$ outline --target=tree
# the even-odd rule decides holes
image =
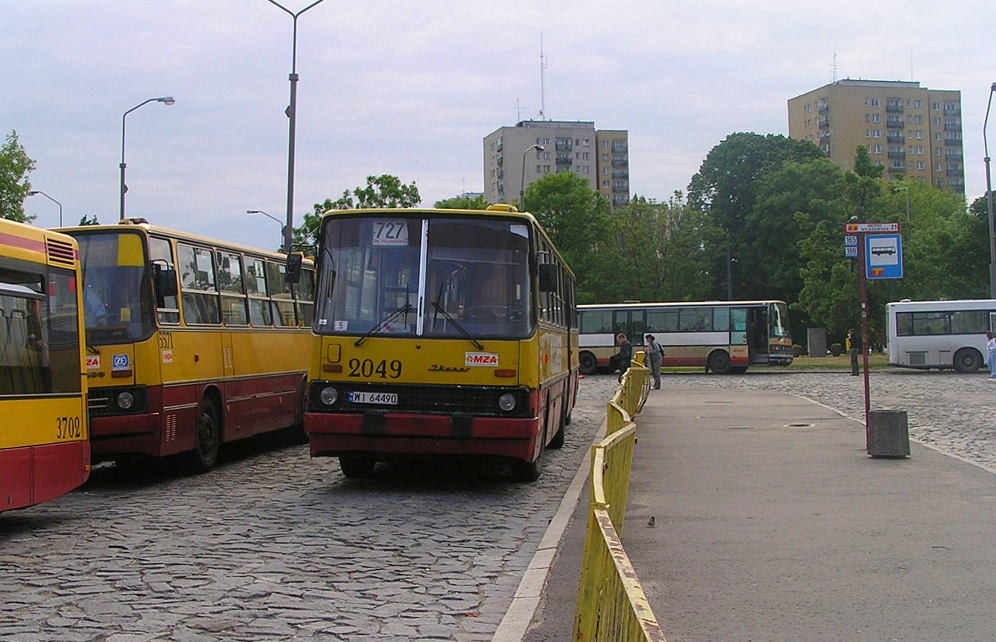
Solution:
[[[78,226],[85,226],[98,225],[100,224],[98,220],[96,215],[91,215],[89,216],[84,214],[80,219]]]
[[[706,248],[712,259],[714,280],[714,296],[726,298],[726,267],[728,256],[738,260],[742,250],[752,242],[743,233],[745,223],[756,202],[756,190],[762,177],[767,173],[778,170],[788,161],[803,162],[825,157],[823,152],[810,142],[796,140],[779,135],[764,135],[753,133],[733,133],[711,150],[690,182],[688,189],[688,201],[691,206],[712,216],[712,224],[724,232],[711,246]],[[734,299],[743,294],[738,289],[734,294]]]
[[[741,235],[743,242],[738,244],[736,255],[735,290],[743,299],[774,299],[795,301],[803,285],[800,269],[799,243],[806,235],[800,227],[796,216],[797,212],[806,212],[809,226],[824,220],[836,220],[840,217],[833,203],[843,171],[829,159],[821,158],[802,162],[788,161],[780,168],[766,173],[757,179],[755,189],[755,205],[745,216]]]
[[[434,208],[447,209],[456,209],[485,210],[490,205],[481,194],[472,198],[467,196],[463,196],[455,197],[438,201],[434,204]]]
[[[34,220],[35,216],[28,216],[24,214],[23,204],[28,192],[31,188],[27,175],[35,169],[35,161],[28,156],[24,148],[20,145],[16,131],[12,130],[0,148],[0,218],[26,223]]]
[[[591,189],[587,180],[569,172],[560,172],[546,175],[528,186],[525,193],[526,202],[577,277],[579,302],[589,301],[592,294],[588,282],[598,261],[600,249],[604,246],[609,213],[609,203],[596,191]]]
[[[635,195],[628,205],[616,212],[610,219],[608,241],[602,248],[598,262],[589,281],[589,288],[594,294],[595,302],[614,302],[627,300],[656,301],[696,300],[706,298],[711,286],[708,259],[702,247],[715,232],[705,214],[685,204],[682,192],[676,192],[666,204]]]
[[[345,190],[340,198],[334,201],[327,198],[322,204],[315,203],[313,213],[305,214],[302,225],[294,229],[293,245],[301,247],[314,247],[316,243],[316,235],[322,217],[326,211],[333,209],[396,208],[416,207],[422,201],[414,181],[407,185],[402,184],[399,178],[386,174],[378,176],[368,176],[366,187],[356,187],[352,192]]]

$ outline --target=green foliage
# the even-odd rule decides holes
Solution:
[[[485,200],[483,196],[479,195],[472,198],[467,196],[463,196],[455,197],[438,201],[434,204],[434,208],[445,209],[485,210],[490,204]]]
[[[592,276],[600,272],[599,265],[605,258],[604,247],[609,218],[609,202],[589,187],[588,181],[570,172],[551,173],[530,184],[525,191],[526,202],[566,261],[578,277],[578,301],[591,301],[595,295],[591,282]]]
[[[629,205],[616,212],[609,220],[608,237],[599,254],[593,290],[597,302],[612,302],[628,300],[653,301],[695,300],[707,298],[711,283],[708,271],[708,258],[703,249],[703,240],[717,234],[705,214],[687,206],[680,192],[676,192],[666,204],[634,195]]]
[[[80,219],[78,225],[81,226],[100,225],[96,215],[89,216],[84,214]]]
[[[396,208],[407,208],[416,206],[422,201],[414,181],[406,186],[396,176],[384,174],[379,176],[367,176],[366,186],[344,191],[341,197],[335,200],[327,199],[322,203],[315,203],[313,212],[305,214],[302,224],[294,229],[293,244],[299,248],[313,248],[317,241],[316,236],[321,219],[325,212],[335,209]]]
[[[26,223],[32,221],[36,217],[25,215],[23,207],[24,201],[31,186],[27,177],[29,173],[35,169],[35,161],[28,156],[24,148],[20,145],[16,131],[11,131],[4,143],[0,148],[0,218]]]
[[[763,177],[768,173],[779,170],[786,162],[793,161],[801,163],[825,157],[820,149],[808,141],[799,141],[779,135],[764,135],[743,132],[731,134],[711,150],[689,184],[688,201],[691,206],[710,215],[714,226],[724,232],[705,248],[711,258],[713,281],[713,297],[725,298],[727,290],[727,257],[737,262],[754,240],[745,234],[745,226],[757,200],[757,190]],[[744,298],[743,279],[739,279],[732,291],[734,298]]]

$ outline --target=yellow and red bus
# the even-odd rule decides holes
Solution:
[[[286,257],[281,254],[253,249],[153,226],[138,218],[112,225],[82,226],[64,230],[78,241],[82,268],[91,447],[95,459],[109,460],[128,455],[167,456],[183,453],[193,471],[205,472],[215,465],[219,444],[302,423],[313,307],[313,266],[307,261],[296,285],[286,282]]]
[[[0,219],[0,511],[31,506],[60,496],[86,482],[91,469],[86,410],[86,383],[82,353],[83,322],[81,311],[80,273],[76,241],[68,236]]]
[[[579,306],[581,372],[588,375],[600,370],[614,371],[618,367],[613,358],[619,349],[615,344],[618,333],[625,333],[635,348],[643,347],[646,334],[652,334],[664,351],[663,366],[702,366],[708,371],[720,374],[745,372],[749,366],[790,365],[793,359],[792,344],[787,305],[779,300],[731,301],[589,304]]]
[[[439,456],[497,458],[510,463],[514,479],[529,482],[539,478],[543,448],[562,446],[576,396],[579,364],[573,274],[533,215],[501,204],[484,211],[425,209],[330,211],[322,219],[317,263],[318,276],[309,404],[304,421],[312,456],[337,456],[346,477],[370,476],[378,461]]]

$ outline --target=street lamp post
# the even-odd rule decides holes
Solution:
[[[45,197],[58,205],[59,209],[59,226],[62,227],[63,225],[63,208],[61,203],[52,197],[45,193],[39,190],[31,190],[27,192],[27,196],[41,195]]]
[[[295,138],[296,126],[296,89],[298,78],[296,71],[296,57],[297,23],[298,17],[308,10],[322,2],[324,0],[316,0],[296,13],[289,10],[274,0],[268,1],[290,15],[293,20],[292,69],[289,76],[290,84],[290,101],[286,113],[289,120],[288,169],[287,198],[286,224],[283,230],[284,248],[285,253],[289,254],[292,250],[293,220],[294,185]]]
[[[258,210],[247,210],[246,214],[253,215],[262,215],[272,220],[281,226],[281,238],[283,241],[284,231],[283,224],[280,220],[264,211]]]
[[[538,144],[533,144],[524,150],[522,158],[522,170],[520,186],[520,206],[524,212],[525,210],[524,197],[525,181],[524,176],[525,172],[526,156],[533,148],[539,152],[545,151],[545,146]]]
[[[996,298],[996,224],[994,224],[993,202],[990,169],[990,159],[986,131],[987,124],[992,102],[993,93],[996,92],[996,81],[991,86],[983,130],[985,157],[987,209],[989,226],[989,241],[991,258],[990,267],[990,292],[991,298]]]
[[[127,188],[125,181],[126,164],[125,161],[125,146],[126,118],[128,114],[151,102],[159,102],[168,106],[172,105],[176,102],[172,96],[150,98],[146,100],[125,112],[122,117],[121,156],[120,167],[120,220],[124,220],[125,216],[125,195]]]
[[[906,203],[906,217],[908,224],[910,221],[910,216],[909,193],[909,189],[906,185],[901,187],[896,187],[894,191],[899,192],[897,191],[903,190],[905,191]]]

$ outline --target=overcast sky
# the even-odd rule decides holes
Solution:
[[[392,174],[417,185],[425,205],[465,192],[483,192],[483,138],[497,128],[545,114],[547,119],[594,121],[597,128],[629,130],[631,193],[662,200],[685,188],[710,149],[733,131],[787,134],[787,100],[837,79],[917,80],[926,88],[961,90],[967,197],[985,194],[982,127],[991,85],[996,79],[996,4],[991,0],[952,2],[843,2],[614,0],[451,1],[325,0],[298,19],[297,70],[299,74],[294,223],[317,202],[364,184],[366,175]],[[176,105],[149,104],[127,115],[127,214],[164,226],[259,247],[279,246],[279,224],[245,210],[260,209],[283,221],[286,215],[289,77],[293,19],[267,0],[0,0],[0,137],[14,129],[36,166],[30,184],[62,203],[66,225],[88,214],[107,224],[118,220],[122,113],[148,98],[171,95]],[[58,225],[58,206],[39,195],[26,200],[25,209],[43,228]],[[312,0],[279,0],[292,11],[303,9]],[[541,92],[540,35],[547,63]],[[996,113],[987,129],[996,148]]]

